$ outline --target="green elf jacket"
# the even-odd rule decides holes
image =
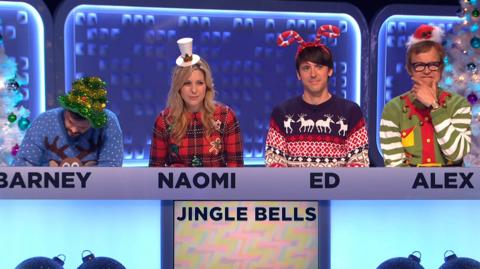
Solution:
[[[380,124],[380,139],[385,165],[389,167],[412,166],[440,166],[461,165],[464,156],[469,153],[471,146],[471,108],[466,99],[458,94],[439,89],[437,98],[440,108],[433,110],[413,98],[410,92],[396,97],[385,105]]]

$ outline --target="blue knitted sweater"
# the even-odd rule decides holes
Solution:
[[[105,127],[97,129],[91,128],[86,132],[78,136],[73,138],[68,135],[64,123],[64,108],[56,108],[43,113],[34,120],[26,133],[16,157],[14,165],[17,166],[90,166],[113,167],[122,166],[123,156],[123,145],[122,132],[117,118],[113,112],[106,110],[107,118],[107,123]]]

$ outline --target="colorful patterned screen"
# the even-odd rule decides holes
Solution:
[[[318,243],[319,237],[317,221],[255,221],[255,208],[280,208],[277,218],[306,218],[306,208],[314,208],[318,213],[318,202],[218,202],[212,201],[210,202],[175,202],[175,212],[174,267],[178,269],[185,268],[223,268],[227,269],[254,268],[318,268]],[[205,207],[211,209],[215,207],[228,208],[230,217],[238,217],[237,209],[243,207],[247,208],[247,221],[225,221],[225,210],[223,210],[223,221],[217,221],[210,219],[206,221],[179,221],[176,217],[182,217],[182,208],[190,207],[201,208]]]

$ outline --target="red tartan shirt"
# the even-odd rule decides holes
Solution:
[[[168,107],[158,115],[154,126],[150,154],[149,167],[156,167],[174,166],[185,167],[192,167],[194,162],[200,160],[200,166],[207,167],[238,167],[243,166],[243,147],[242,143],[239,123],[233,111],[227,106],[217,103],[213,118],[215,125],[215,131],[207,138],[201,120],[202,115],[201,112],[192,113],[188,112],[190,120],[186,133],[179,143],[175,143],[172,139],[170,133],[171,128],[167,121],[169,111]]]

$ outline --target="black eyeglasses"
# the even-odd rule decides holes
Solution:
[[[442,66],[442,62],[432,62],[426,63],[419,62],[415,63],[411,63],[411,65],[414,71],[416,72],[420,72],[424,71],[427,66],[430,71],[437,71]]]

